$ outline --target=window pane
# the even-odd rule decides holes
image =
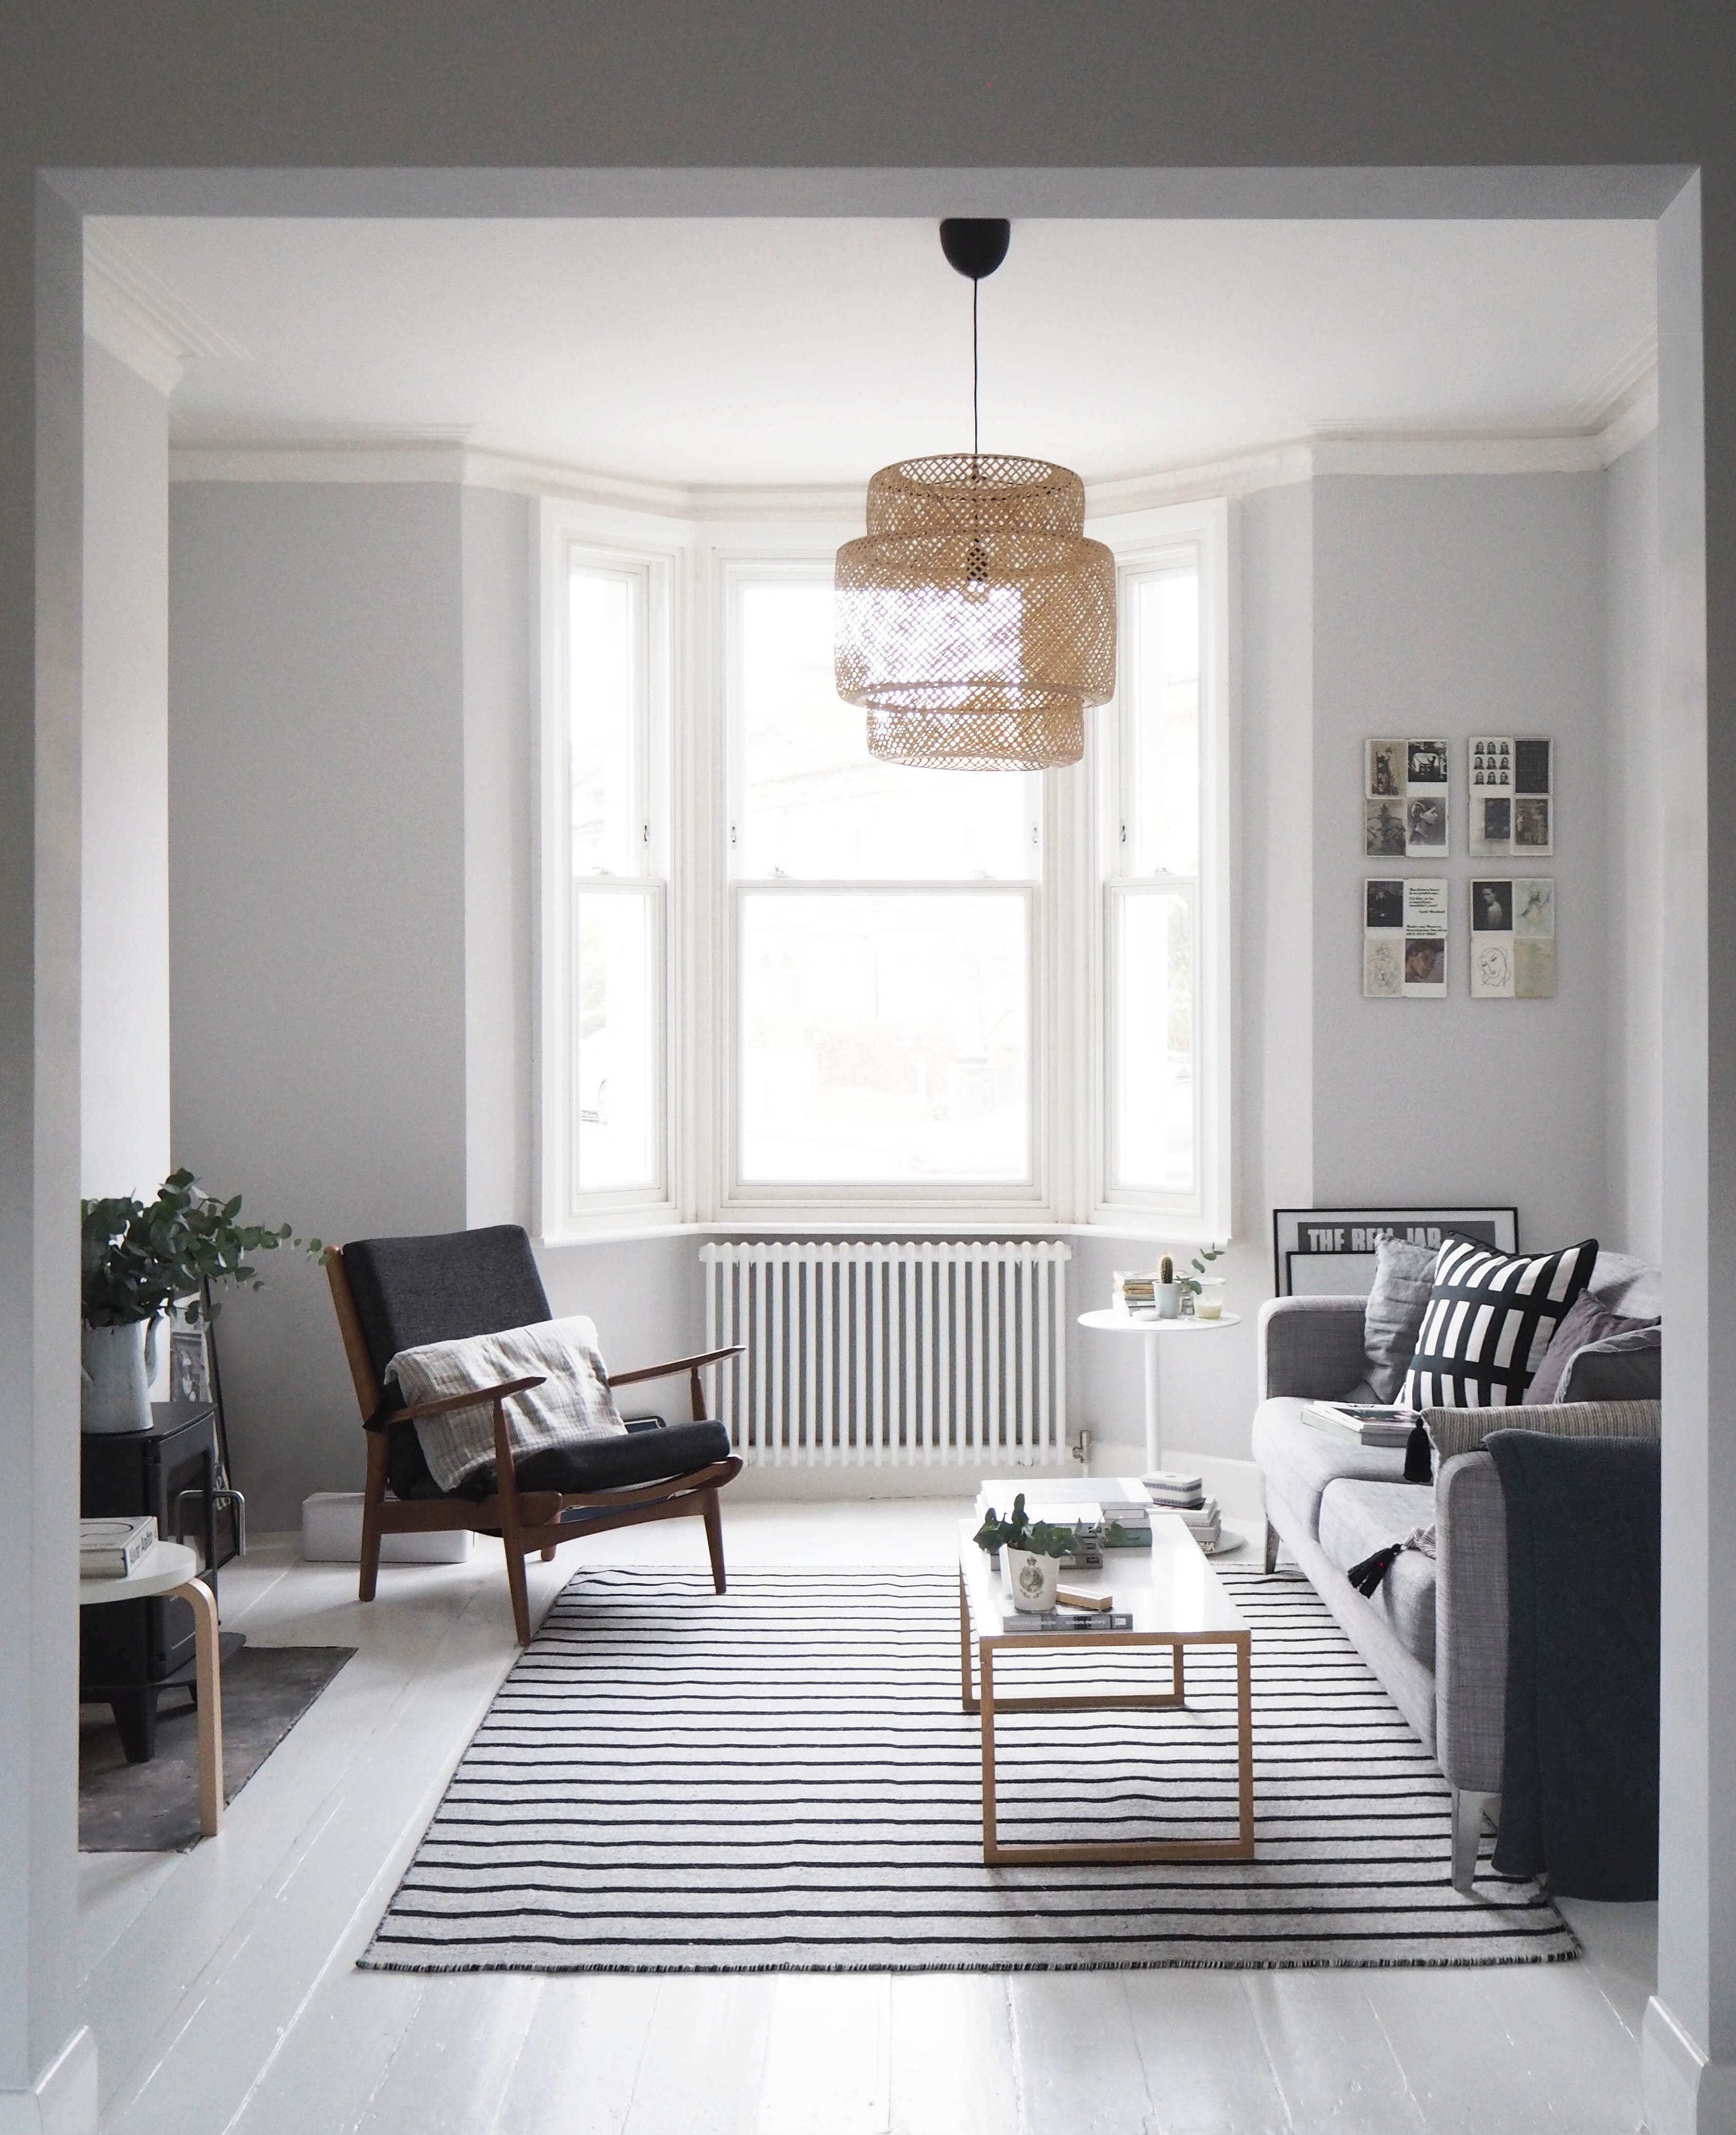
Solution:
[[[1193,876],[1198,865],[1199,767],[1198,762],[1199,612],[1197,570],[1191,568],[1134,577],[1124,589],[1131,607],[1128,789],[1124,798],[1129,820],[1127,872]]]
[[[1021,893],[745,893],[742,904],[741,1173],[755,1182],[1020,1182],[1029,1176],[1027,902]]]
[[[577,1029],[575,1187],[580,1193],[659,1185],[658,1090],[656,974],[659,969],[658,905],[655,892],[579,890],[574,895],[575,990]]]
[[[644,588],[636,574],[575,567],[570,573],[568,592],[568,703],[572,808],[572,856],[575,874],[640,873],[642,844],[634,776],[634,740],[643,680],[640,647]]]
[[[1193,1047],[1193,934],[1192,900],[1185,892],[1144,891],[1118,893],[1114,901],[1116,943],[1115,1064],[1112,1179],[1115,1186],[1181,1193],[1192,1192],[1195,1181],[1195,1102]]]
[[[747,877],[892,879],[990,877],[1020,880],[1038,872],[1033,827],[1038,819],[1040,787],[1034,775],[921,771],[878,762],[867,752],[865,714],[837,697],[834,680],[833,591],[829,579],[750,581],[738,589],[738,654],[745,743],[745,808],[738,859]]]

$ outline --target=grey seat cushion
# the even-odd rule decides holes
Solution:
[[[1341,1478],[1401,1484],[1405,1458],[1403,1449],[1364,1448],[1325,1433],[1301,1421],[1305,1402],[1298,1397],[1269,1397],[1256,1409],[1252,1431],[1252,1450],[1266,1483],[1305,1523],[1310,1535],[1318,1536],[1321,1498],[1328,1484]]]
[[[1429,1485],[1342,1479],[1332,1482],[1324,1493],[1319,1516],[1318,1538],[1323,1553],[1335,1567],[1343,1572],[1384,1547],[1403,1539],[1434,1519],[1434,1492]],[[1434,1561],[1416,1551],[1405,1551],[1395,1559],[1368,1605],[1385,1617],[1392,1633],[1419,1663],[1431,1670],[1434,1665],[1436,1569]]]

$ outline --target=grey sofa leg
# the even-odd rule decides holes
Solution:
[[[1275,1571],[1279,1542],[1278,1532],[1270,1522],[1266,1520],[1265,1532],[1265,1571],[1268,1575]]]
[[[1500,1796],[1488,1793],[1455,1789],[1453,1792],[1452,1881],[1454,1888],[1467,1896],[1472,1895],[1479,1846],[1485,1822],[1498,1823]]]

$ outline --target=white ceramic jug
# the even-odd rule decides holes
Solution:
[[[147,1430],[152,1426],[148,1387],[155,1368],[155,1320],[82,1328],[81,1426],[88,1433],[110,1433]]]

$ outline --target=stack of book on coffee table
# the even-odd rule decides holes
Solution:
[[[1181,1471],[1157,1470],[1143,1479],[1156,1509],[1177,1513],[1202,1549],[1208,1555],[1216,1552],[1221,1542],[1221,1513],[1216,1498],[1206,1494],[1201,1475]]]

